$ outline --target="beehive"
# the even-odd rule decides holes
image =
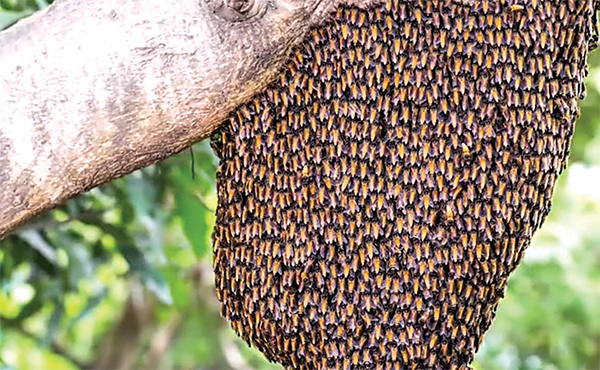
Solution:
[[[313,31],[309,39],[295,53],[280,78],[265,92],[237,110],[213,140],[213,146],[221,161],[217,176],[219,201],[214,238],[214,263],[217,291],[223,313],[238,334],[272,360],[294,369],[467,369],[506,289],[507,279],[549,211],[554,184],[565,166],[578,110],[577,101],[583,96],[589,43],[594,36],[595,11],[591,0],[419,0],[389,0],[369,11],[339,8],[331,22]]]

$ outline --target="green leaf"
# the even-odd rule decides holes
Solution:
[[[39,10],[43,9],[49,5],[49,2],[44,0],[35,0],[35,2]]]
[[[12,11],[0,10],[0,31],[10,26],[19,20],[32,14],[33,12],[32,10],[16,11]]]
[[[60,328],[60,323],[65,311],[62,303],[56,302],[56,306],[48,321],[47,332],[42,343],[45,346],[49,346],[58,332]]]
[[[17,370],[17,369],[5,363],[4,362],[0,356],[0,370]]]
[[[36,289],[36,295],[27,303],[22,307],[20,312],[16,317],[12,319],[15,322],[21,322],[39,312],[43,307],[43,300],[39,293],[39,289]]]
[[[131,175],[126,178],[129,197],[132,204],[138,216],[138,217],[151,214],[152,210],[157,206],[156,191],[152,183],[150,183],[143,177],[141,172],[139,172]]]
[[[66,272],[67,276],[67,280],[72,289],[76,289],[81,280],[92,277],[94,272],[94,267],[89,250],[85,245],[75,239],[64,234],[59,234],[58,238],[67,254],[69,258],[69,262]]]
[[[85,306],[82,310],[76,317],[72,319],[69,325],[72,329],[78,322],[93,312],[96,307],[106,298],[108,291],[105,286],[100,292],[100,293],[89,298],[88,298],[87,302]]]
[[[181,183],[175,183],[174,189],[175,205],[175,212],[180,217],[184,233],[192,247],[197,257],[201,258],[205,256],[207,252],[209,243],[208,235],[210,234],[210,226],[208,221],[209,213],[208,209],[203,205],[190,187],[183,186]]]
[[[124,186],[117,186],[118,184],[122,184],[122,181],[116,181],[110,184],[113,185],[111,189],[114,193],[121,215],[121,224],[126,225],[130,224],[135,218],[135,210],[130,202],[130,198],[127,191]]]
[[[200,170],[195,172],[198,178],[196,182],[198,188],[201,194],[205,194],[209,192],[214,189],[215,185],[216,170],[215,159],[214,155],[205,151],[201,151],[194,154],[194,158],[195,166]]]
[[[189,286],[188,280],[181,276],[183,272],[178,268],[171,267],[162,271],[167,280],[169,284],[170,289],[173,295],[174,303],[175,308],[179,311],[183,310],[188,306],[190,301]]]
[[[137,275],[143,282],[146,287],[162,302],[169,305],[173,305],[173,298],[168,284],[162,273],[148,262],[139,250],[131,246],[125,245],[120,245],[119,248],[123,256],[129,264],[131,271]]]
[[[31,247],[37,251],[49,262],[54,266],[58,266],[58,259],[56,253],[55,247],[51,245],[42,237],[38,231],[26,229],[20,232],[19,231],[19,236],[28,243]]]

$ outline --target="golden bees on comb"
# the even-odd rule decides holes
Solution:
[[[548,214],[555,180],[565,166],[578,109],[577,100],[585,94],[586,59],[596,17],[590,0],[473,1],[441,0],[386,0],[380,7],[368,10],[339,8],[330,22],[312,31],[310,37],[292,53],[290,62],[270,88],[237,110],[212,141],[220,162],[217,178],[219,201],[214,237],[214,264],[217,292],[224,315],[243,339],[263,352],[267,358],[291,369],[467,369],[504,293],[509,274],[516,268],[532,236]]]

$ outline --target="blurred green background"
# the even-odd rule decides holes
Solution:
[[[193,147],[193,160],[189,151],[84,194],[40,217],[0,243],[0,370],[17,369],[279,369],[238,339],[220,316],[213,285],[210,238],[217,201],[214,181],[217,162],[206,140]],[[581,102],[582,115],[577,125],[569,167],[559,180],[554,199],[554,207],[542,230],[537,233],[522,264],[512,276],[506,297],[499,307],[497,318],[476,358],[475,369],[495,370],[582,369],[600,369],[600,51],[591,55],[587,98]],[[0,0],[0,30],[49,4],[45,1]]]

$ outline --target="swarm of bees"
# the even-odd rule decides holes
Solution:
[[[533,234],[548,214],[556,178],[565,167],[578,110],[577,101],[585,94],[586,57],[594,36],[595,14],[593,0],[387,0],[379,7],[366,11],[350,8],[339,8],[330,23],[312,31],[309,39],[297,49],[277,82],[234,113],[212,142],[221,161],[217,176],[219,201],[214,238],[214,264],[217,292],[224,315],[242,338],[263,352],[267,358],[291,369],[467,369],[504,293],[509,274],[516,268]]]

